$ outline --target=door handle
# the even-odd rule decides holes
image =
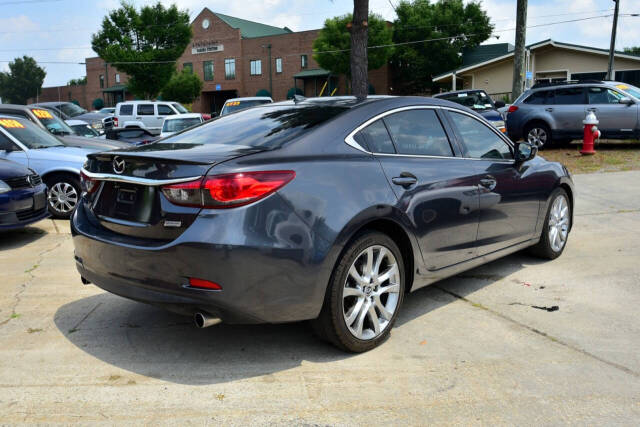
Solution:
[[[549,108],[545,108],[545,111],[549,112],[553,112],[554,109],[551,107],[547,107]]]
[[[493,190],[497,186],[497,182],[495,178],[494,178],[490,176],[480,180],[480,185],[485,188],[489,190]]]
[[[416,183],[417,183],[417,178],[413,175],[409,173],[405,172],[404,172],[398,177],[394,177],[392,178],[392,182],[397,185],[399,185],[405,188],[407,188]]]
[[[139,117],[134,118],[137,120],[141,120],[143,118]]]

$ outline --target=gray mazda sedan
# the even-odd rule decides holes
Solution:
[[[443,100],[415,97],[383,97],[361,101],[351,98],[315,98],[268,104],[222,117],[148,145],[89,155],[82,173],[83,196],[71,222],[77,267],[84,283],[92,283],[114,294],[192,316],[200,328],[219,323],[277,323],[310,320],[317,335],[343,349],[359,353],[375,347],[388,337],[408,293],[444,278],[523,249],[551,260],[564,251],[573,218],[573,185],[568,171],[561,165],[536,156],[537,149],[527,143],[514,144],[478,114],[462,106]]]

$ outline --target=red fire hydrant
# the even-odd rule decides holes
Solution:
[[[602,133],[598,130],[597,125],[599,122],[593,111],[589,111],[584,120],[583,121],[584,126],[583,141],[583,145],[580,153],[584,155],[592,155],[596,153],[594,149],[594,144],[595,140],[599,139]]]

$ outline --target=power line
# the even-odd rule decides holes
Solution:
[[[22,4],[46,3],[56,2],[63,1],[61,0],[19,0],[21,1],[15,0],[11,0],[13,1],[0,2],[0,6]]]

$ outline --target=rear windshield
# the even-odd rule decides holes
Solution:
[[[270,106],[248,110],[215,119],[200,126],[169,136],[158,143],[166,143],[215,144],[245,146],[250,147],[277,148],[286,142],[307,132],[311,129],[329,120],[346,111],[348,107],[334,106],[320,106],[316,105],[294,106]]]
[[[245,101],[235,101],[227,102],[224,106],[223,110],[222,115],[226,115],[235,112],[259,105],[266,104],[271,102],[267,100],[249,100]]]
[[[67,103],[65,104],[61,104],[57,107],[64,113],[71,117],[74,117],[88,112],[84,109],[73,103]]]
[[[187,128],[202,123],[201,119],[196,117],[190,118],[183,118],[167,120],[164,121],[162,132],[178,132],[183,130]]]
[[[43,130],[28,120],[23,118],[10,118],[0,117],[0,127],[1,127],[29,149],[38,149],[59,146],[63,145],[58,139],[46,131]]]
[[[465,106],[475,110],[494,109],[493,103],[490,97],[484,92],[461,92],[457,93],[449,94],[439,97]]]

